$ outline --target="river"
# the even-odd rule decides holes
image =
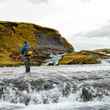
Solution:
[[[72,65],[52,66],[48,66],[32,67],[31,69],[31,73],[28,74],[24,73],[24,68],[23,66],[19,67],[1,67],[0,70],[0,110],[110,110],[110,65],[108,61],[103,61],[103,63],[102,64],[84,65]]]

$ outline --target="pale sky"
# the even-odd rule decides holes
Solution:
[[[60,31],[65,38],[66,37],[70,42],[74,42],[75,36],[75,35],[84,36],[96,36],[101,34],[101,36],[109,35],[110,21],[110,0],[0,0],[0,20],[16,21],[20,22],[21,21],[26,22],[30,22],[43,25],[43,26],[47,26],[52,27]]]

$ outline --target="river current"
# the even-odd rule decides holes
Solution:
[[[28,74],[24,73],[24,68],[23,66],[19,67],[4,67],[0,68],[0,110],[110,110],[110,66],[109,61],[103,61],[103,63],[102,64],[90,65],[72,65],[52,66],[48,66],[32,67],[31,69],[31,73]]]

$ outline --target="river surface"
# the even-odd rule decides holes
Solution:
[[[52,66],[48,66],[32,67],[31,69],[31,73],[27,74],[24,72],[25,70],[23,66],[19,67],[6,67],[0,68],[0,110],[110,110],[110,66],[109,61],[103,61],[103,63],[102,64],[90,65],[72,65]]]

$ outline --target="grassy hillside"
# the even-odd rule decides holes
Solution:
[[[24,41],[28,41],[31,46],[32,49],[36,50],[40,47],[42,47],[42,44],[39,44],[39,40],[40,42],[42,38],[39,38],[39,34],[37,33],[42,33],[46,39],[49,40],[46,45],[47,45],[47,48],[49,44],[51,47],[53,42],[54,41],[50,42],[51,40],[48,39],[52,39],[51,38],[56,42],[54,42],[54,46],[51,48],[54,48],[55,46],[56,45],[57,49],[59,48],[56,44],[57,44],[65,51],[69,51],[70,49],[74,49],[73,48],[59,33],[59,32],[53,29],[44,27],[37,25],[29,23],[23,23],[9,22],[1,21],[0,24],[0,65],[12,65],[19,64],[23,63],[19,60],[15,61],[14,59],[10,58],[10,55],[16,53],[16,54],[18,53],[19,55],[19,51],[22,46]],[[45,48],[45,45],[44,46]]]

